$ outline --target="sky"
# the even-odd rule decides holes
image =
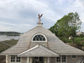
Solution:
[[[57,21],[58,20],[64,16],[65,15],[66,15],[71,12],[77,12],[79,15],[82,22],[81,28],[81,32],[82,30],[84,33],[84,0],[0,0],[0,31],[14,31],[21,32],[25,32],[36,26],[38,21],[38,14],[43,14],[43,16],[41,20],[42,20],[43,24],[44,27],[48,29],[49,28],[54,25]]]

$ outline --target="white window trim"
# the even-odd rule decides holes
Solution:
[[[45,35],[41,33],[35,33],[37,34],[33,35],[31,42],[47,42],[47,39]],[[33,38],[37,35],[42,35],[45,39],[45,41],[33,41]]]
[[[17,56],[15,55],[15,62],[11,62],[11,60],[12,54],[10,57],[10,63],[21,63],[21,59],[20,57],[20,62],[18,62],[16,61],[17,59],[16,60]]]
[[[66,57],[65,55],[66,59],[65,58],[66,61],[64,62],[62,62],[63,61],[62,56],[61,57],[61,62],[64,63],[67,63],[67,59],[67,55]]]
[[[67,55],[66,58],[66,62],[62,62],[63,58],[62,60],[62,56],[60,56],[60,62],[57,62],[57,56],[56,59],[56,63],[67,63]]]

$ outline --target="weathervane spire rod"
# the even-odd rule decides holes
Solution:
[[[41,23],[41,19],[43,15],[44,14],[38,14],[38,24],[42,24],[44,23]]]

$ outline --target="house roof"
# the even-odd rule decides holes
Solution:
[[[25,33],[22,35],[21,36],[17,44],[16,45],[1,53],[1,54],[6,55],[6,54],[11,55],[17,55],[33,47],[38,44],[39,44],[46,47],[51,50],[54,51],[54,52],[59,54],[60,55],[84,55],[84,51],[81,50],[66,44],[62,41],[56,36],[54,35],[56,34],[54,34],[47,29],[46,29],[42,26],[37,26],[35,27],[29,31]],[[47,39],[47,42],[32,42],[32,38],[35,34],[39,34],[37,33],[41,33],[45,35]]]
[[[26,51],[23,52],[18,55],[20,57],[37,57],[35,56],[42,57],[58,57],[59,55],[47,48],[41,45],[37,45],[31,48]]]

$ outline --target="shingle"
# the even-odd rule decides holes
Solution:
[[[9,54],[10,55],[19,54],[33,47],[38,44],[42,45],[48,48],[49,49],[50,49],[55,52],[61,55],[84,55],[84,51],[81,50],[66,44],[63,42],[56,36],[51,32],[43,27],[41,26],[36,26],[36,27],[27,32],[22,35],[21,36],[18,42],[14,47],[10,48],[7,50],[1,53],[2,54],[4,55]],[[38,42],[40,43],[36,42],[32,42],[32,37],[36,34],[37,34],[40,33],[44,34],[47,38],[47,42],[41,43],[43,42]]]
[[[20,57],[34,57],[38,56],[39,57],[58,57],[59,55],[49,49],[45,47],[40,45],[37,45],[31,48],[26,51],[23,52],[18,55]]]

